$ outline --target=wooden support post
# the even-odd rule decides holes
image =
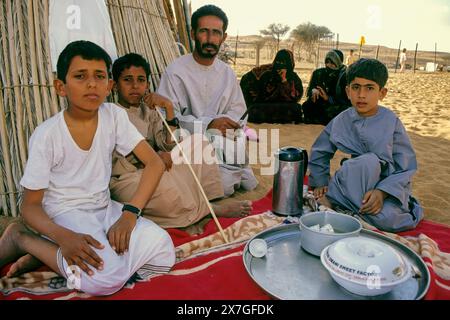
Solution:
[[[415,74],[416,70],[416,66],[417,56],[418,47],[418,43],[416,43],[416,46],[414,58],[414,64],[413,71]]]
[[[235,47],[234,63],[234,65],[236,65],[237,57],[237,53],[238,43],[239,35],[237,31],[237,33]]]
[[[400,40],[398,51],[395,65],[395,74],[397,71],[398,66],[399,62],[399,58],[401,47],[402,41]]]
[[[438,70],[437,69],[436,62],[437,64],[437,43],[435,43],[435,50],[434,65],[434,71]]]
[[[192,42],[192,40],[190,36],[191,28],[191,16],[187,0],[183,0],[183,7],[184,11],[186,28],[187,36],[189,47],[192,53],[194,50],[194,46]]]
[[[320,51],[320,35],[318,38],[317,52],[316,59],[316,69],[318,68]]]

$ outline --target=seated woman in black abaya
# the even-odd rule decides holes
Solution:
[[[248,121],[255,123],[298,123],[302,122],[302,116],[301,105],[298,103],[303,94],[303,88],[301,79],[294,71],[295,64],[293,54],[290,50],[281,49],[277,54],[272,64],[263,65],[253,69],[242,77],[240,84],[247,106],[249,116]]]
[[[307,91],[307,99],[302,106],[305,123],[327,125],[330,120],[352,105],[345,92],[346,82],[346,68],[343,64],[343,53],[339,50],[332,50],[327,53],[325,60],[325,67],[317,69],[313,72]]]

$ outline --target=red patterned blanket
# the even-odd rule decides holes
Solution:
[[[205,227],[202,235],[192,236],[185,232],[175,229],[168,229],[177,250],[177,263],[169,274],[158,275],[145,282],[131,282],[116,294],[106,297],[94,297],[74,291],[69,291],[65,286],[65,280],[45,268],[10,279],[0,278],[0,300],[29,299],[55,299],[59,300],[78,299],[150,299],[193,300],[197,299],[208,300],[261,300],[270,298],[247,274],[242,259],[242,251],[247,240],[259,232],[284,222],[285,218],[276,216],[267,211],[271,209],[271,192],[266,197],[254,203],[254,210],[251,216],[241,219],[220,218],[220,222],[232,243],[225,245],[212,220]],[[425,299],[450,299],[450,253],[450,227],[423,220],[415,230],[399,234],[384,234],[406,244],[422,257],[430,270],[431,284]],[[0,276],[5,275],[7,267],[0,271]],[[374,229],[365,224],[365,228]]]

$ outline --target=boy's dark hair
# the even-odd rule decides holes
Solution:
[[[112,62],[110,57],[106,51],[102,48],[96,44],[92,42],[83,40],[78,40],[80,41],[75,41],[68,44],[59,55],[57,63],[57,78],[65,83],[68,70],[71,62],[74,57],[79,56],[86,60],[101,60],[105,62],[107,68],[108,76],[110,75],[110,70]]]
[[[370,59],[362,58],[348,67],[346,77],[347,75],[347,84],[350,84],[356,77],[361,78],[367,79],[376,82],[380,87],[380,89],[384,87],[388,79],[388,71],[385,65],[379,61],[375,59]]]
[[[150,66],[146,59],[142,56],[136,53],[129,53],[117,59],[114,63],[112,67],[113,80],[117,82],[120,76],[124,70],[129,68],[133,66],[136,67],[142,67],[145,72],[148,81],[150,74]]]
[[[194,12],[191,18],[191,22],[192,30],[196,31],[198,26],[198,21],[201,17],[208,16],[215,16],[222,20],[223,22],[223,32],[226,32],[228,25],[228,19],[226,15],[223,11],[223,10],[216,6],[209,4],[211,5],[206,5],[201,7]]]

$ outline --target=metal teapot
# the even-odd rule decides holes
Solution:
[[[308,162],[308,155],[306,150],[296,147],[288,146],[279,149],[275,154],[276,172],[274,177],[273,186],[272,211],[277,214],[286,216],[303,214],[303,183],[305,174],[306,174]]]

